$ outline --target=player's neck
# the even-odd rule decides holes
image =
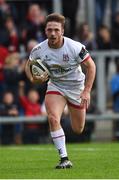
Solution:
[[[49,47],[55,49],[61,48],[63,46],[64,42],[64,37],[61,37],[60,41],[56,44],[51,44],[48,42]]]

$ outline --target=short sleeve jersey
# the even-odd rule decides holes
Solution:
[[[57,85],[60,84],[60,85],[69,86],[78,85],[85,80],[85,76],[83,72],[82,73],[81,65],[80,65],[83,61],[88,60],[90,56],[88,52],[85,48],[86,47],[79,42],[78,42],[66,37],[64,37],[64,43],[62,47],[57,49],[50,48],[48,45],[48,40],[46,40],[34,47],[30,54],[29,58],[31,61],[40,58],[45,65],[46,65],[50,72],[51,76],[50,81]]]

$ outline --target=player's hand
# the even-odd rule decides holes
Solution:
[[[43,74],[39,76],[33,75],[33,80],[38,82],[41,83],[46,82],[47,81],[49,77],[47,73],[48,72],[44,72]]]
[[[80,97],[81,99],[81,105],[80,103],[81,106],[86,108],[87,110],[90,104],[90,92],[85,90],[81,93]]]

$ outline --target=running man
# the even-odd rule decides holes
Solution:
[[[86,49],[84,45],[71,39],[64,36],[65,17],[61,15],[56,13],[52,13],[46,17],[46,22],[45,31],[47,39],[33,48],[29,57],[29,60],[27,61],[25,70],[28,77],[32,82],[39,81],[37,82],[42,83],[48,80],[48,76],[46,72],[41,76],[32,76],[30,69],[30,64],[33,60],[40,59],[45,63],[49,70],[51,75],[49,80],[46,94],[45,98],[45,102],[48,118],[50,129],[51,136],[55,145],[57,150],[58,150],[61,161],[56,167],[57,169],[68,168],[72,168],[72,162],[68,158],[65,141],[65,135],[60,123],[61,117],[62,114],[66,105],[67,104],[71,118],[72,129],[78,134],[82,133],[85,124],[86,110],[90,104],[90,95],[93,84],[95,78],[95,74],[96,70],[95,64],[90,55]],[[81,65],[82,63],[86,68],[86,75],[82,72]]]

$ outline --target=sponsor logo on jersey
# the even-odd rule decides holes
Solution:
[[[88,52],[83,46],[79,54],[79,57],[83,60],[88,53]]]
[[[51,69],[50,67],[51,71],[53,71],[57,74],[63,74],[68,72],[73,69],[71,67],[67,67],[67,68],[61,66],[57,64],[53,64],[55,65],[52,65]]]
[[[45,55],[44,61],[50,61],[51,59],[47,57],[49,56]]]

